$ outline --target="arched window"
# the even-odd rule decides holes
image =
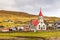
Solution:
[[[45,29],[45,25],[43,25],[43,29]]]
[[[40,26],[39,24],[39,28],[40,30]]]

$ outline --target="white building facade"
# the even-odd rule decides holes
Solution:
[[[46,24],[44,22],[43,16],[41,10],[40,11],[38,19],[38,25],[36,27],[37,30],[46,30]]]

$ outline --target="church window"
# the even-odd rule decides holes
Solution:
[[[42,21],[41,24],[43,23]]]
[[[45,25],[43,25],[43,29],[45,29]]]
[[[40,30],[40,26],[39,24],[39,28]]]

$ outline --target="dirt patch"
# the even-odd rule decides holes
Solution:
[[[1,40],[43,40],[45,39],[35,38],[15,38],[11,39],[0,39]]]
[[[20,37],[19,35],[19,37],[7,39],[0,39],[1,40],[60,40],[60,37],[51,37],[47,39],[40,37]]]
[[[47,40],[60,40],[60,37],[51,37]]]
[[[7,39],[0,39],[1,40],[45,40],[45,38],[39,37],[34,37],[22,36],[16,36],[18,37]]]
[[[20,37],[22,36],[17,36],[18,39],[25,40],[45,40],[45,38],[41,37],[30,37],[26,36]]]

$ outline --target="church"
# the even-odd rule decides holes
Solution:
[[[41,9],[40,12],[38,16],[38,17],[37,21],[36,19],[33,19],[31,22],[34,28],[34,29],[39,30],[46,30],[46,23],[45,25],[43,15]]]

